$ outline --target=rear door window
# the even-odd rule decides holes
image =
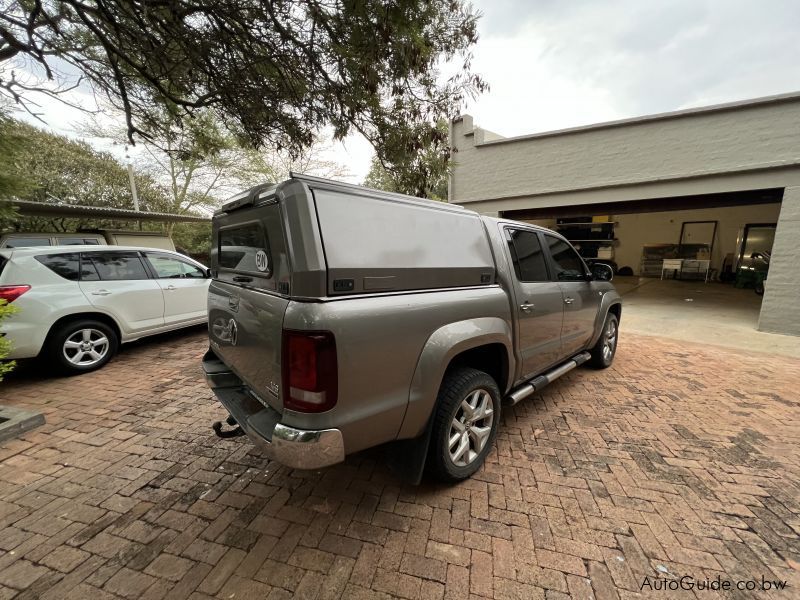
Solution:
[[[67,280],[76,281],[80,281],[80,257],[78,253],[60,253],[58,254],[37,255],[35,259],[53,272]]]
[[[520,282],[542,282],[549,281],[546,259],[537,233],[532,231],[508,229],[509,247],[511,252],[517,277]]]
[[[260,223],[254,222],[220,229],[219,234],[218,262],[220,270],[229,270],[269,278],[272,274],[272,263],[267,238]]]
[[[80,263],[81,273],[80,272],[81,281],[98,281],[100,278],[96,268],[91,260],[90,255],[86,254],[82,254]]]
[[[169,255],[158,253],[147,252],[145,255],[157,278],[162,279],[191,278],[206,278],[205,274],[199,267]]]
[[[83,254],[84,260],[88,259],[96,270],[100,280],[104,281],[135,280],[150,279],[141,258],[137,252],[92,252]]]

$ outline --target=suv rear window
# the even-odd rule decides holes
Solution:
[[[80,258],[78,253],[60,253],[58,254],[41,255],[35,256],[36,260],[55,273],[60,276],[71,281],[80,281]]]
[[[250,223],[219,230],[219,268],[248,273],[270,278],[272,272],[272,262],[266,237],[262,227],[257,223]]]

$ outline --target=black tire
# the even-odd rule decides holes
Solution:
[[[609,312],[606,317],[601,334],[596,344],[590,351],[591,357],[589,361],[589,365],[595,368],[601,369],[608,368],[613,362],[618,343],[619,327],[618,318],[613,313]],[[613,336],[613,340],[610,345],[610,350],[607,345],[609,340],[609,335]]]
[[[764,292],[764,283],[762,279],[761,281],[759,281],[755,284],[754,289],[755,294],[760,295],[758,296],[763,296]]]
[[[468,478],[480,468],[494,443],[501,414],[501,396],[496,381],[485,372],[470,368],[463,367],[450,370],[446,373],[439,391],[433,417],[434,421],[429,448],[428,464],[430,472],[439,480],[453,482]],[[474,398],[478,408],[488,406],[488,402],[484,403],[486,395],[480,393],[484,391],[491,401],[491,424],[487,424],[487,416],[470,424],[461,402]],[[456,453],[465,440],[468,447],[463,460],[467,464],[457,464],[452,457],[449,443],[456,419],[466,431],[456,446]],[[487,426],[490,428],[488,435],[482,434]],[[475,451],[479,443],[483,444],[479,451]]]
[[[103,322],[91,319],[81,319],[68,322],[59,326],[51,332],[48,338],[45,356],[49,359],[60,373],[68,375],[76,375],[93,371],[103,367],[117,352],[119,345],[119,337],[113,328]],[[89,344],[77,348],[73,347],[65,348],[67,342],[82,344]],[[91,352],[99,355],[99,359],[95,358]],[[104,337],[107,343],[101,343]],[[82,357],[75,358],[80,353]]]

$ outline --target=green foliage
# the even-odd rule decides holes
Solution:
[[[125,113],[129,140],[146,137],[166,112],[177,123],[200,111],[210,111],[241,141],[255,148],[287,149],[294,155],[310,145],[319,130],[330,125],[337,140],[354,131],[364,134],[405,192],[427,194],[446,160],[446,137],[435,123],[456,115],[465,98],[487,89],[484,80],[472,73],[470,48],[477,40],[477,15],[467,0],[173,0],[169,2],[62,0],[58,2],[6,2],[0,15],[0,92],[24,104],[32,88],[14,79],[12,67],[28,61],[64,87],[75,82],[61,73],[81,73],[101,96],[108,98]],[[448,78],[440,76],[439,65],[450,62],[456,67]],[[429,149],[436,151],[424,160],[418,157]]]
[[[25,140],[14,127],[14,122],[0,110],[0,201],[11,199],[28,191],[30,182],[21,171],[18,166],[17,151],[25,146]],[[10,218],[15,214],[11,204],[0,202],[0,222]]]
[[[11,349],[10,341],[0,335],[0,381],[2,381],[4,375],[12,370],[15,365],[15,361],[8,361],[4,360],[8,355]],[[0,324],[1,326],[3,321],[18,310],[14,306],[10,305],[4,300],[0,300]]]
[[[428,142],[428,144],[413,150],[399,161],[387,163],[390,168],[385,167],[377,155],[373,157],[369,171],[364,181],[365,186],[392,192],[404,193],[436,200],[447,200],[449,157],[449,149],[443,144],[448,135],[448,123],[441,120],[437,125],[438,137]]]
[[[172,238],[176,248],[188,254],[206,265],[210,264],[211,236],[211,224],[210,223],[176,223],[172,230]]]
[[[4,125],[8,139],[25,140],[20,144],[14,144],[6,156],[8,163],[7,175],[13,179],[25,181],[25,185],[16,189],[15,197],[19,199],[47,203],[61,202],[75,204],[133,209],[133,204],[127,169],[109,153],[97,151],[87,144],[48,132],[23,122],[8,119]],[[117,228],[126,226],[117,222],[92,219],[71,219],[19,218],[10,223],[7,215],[4,224],[20,231],[72,231],[82,227],[102,227]],[[143,174],[136,177],[141,210],[162,211],[169,208],[167,192],[151,177]]]

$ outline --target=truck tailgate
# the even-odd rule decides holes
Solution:
[[[281,371],[281,339],[283,319],[289,300],[281,296],[213,280],[209,290],[209,334],[212,349],[251,389],[261,399],[277,410],[283,409],[280,393]]]

